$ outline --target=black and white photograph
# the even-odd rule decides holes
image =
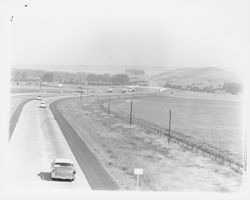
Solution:
[[[1,170],[0,199],[139,199],[249,199],[249,168],[248,164],[249,122],[249,104],[250,30],[250,1],[243,0],[54,0],[8,0],[0,2],[0,35],[1,95]]]

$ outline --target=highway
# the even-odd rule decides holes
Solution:
[[[19,107],[24,107],[15,116],[16,110],[12,118],[16,119],[15,126],[10,120],[10,126],[12,126],[12,137],[10,138],[8,152],[8,174],[5,178],[6,182],[5,186],[8,189],[21,191],[23,193],[28,190],[37,191],[49,191],[53,192],[59,190],[64,192],[71,191],[75,191],[79,192],[95,190],[118,190],[119,188],[115,182],[85,143],[78,135],[57,109],[57,103],[67,97],[65,96],[47,97],[43,99],[48,103],[47,108],[40,108],[40,101],[32,99],[30,95],[24,98],[18,97]],[[61,181],[52,181],[50,177],[50,163],[56,158],[70,158],[75,164],[77,174],[75,181],[71,182]],[[71,94],[71,97],[76,96]]]
[[[11,101],[12,99],[11,104],[10,116],[9,127],[9,140],[10,140],[16,125],[18,121],[20,115],[22,111],[24,105],[28,102],[35,99],[36,98],[31,98],[31,97],[29,98],[25,97],[27,98],[14,99],[14,101],[12,97]]]
[[[10,117],[9,134],[9,138],[10,140],[13,133],[15,127],[21,113],[24,105],[31,100],[37,99],[36,98],[37,95],[41,95],[43,97],[55,97],[66,96],[64,97],[70,96],[74,96],[74,94],[67,94],[49,93],[19,93],[15,94],[11,94],[10,99]]]
[[[75,131],[63,116],[57,108],[57,105],[60,100],[52,103],[50,105],[51,110],[62,132],[77,160],[88,181],[91,186],[92,189],[97,190],[118,190],[119,188],[115,181],[114,181],[105,169],[101,164],[82,139]]]
[[[7,188],[12,190],[31,191],[51,191],[59,190],[90,191],[91,189],[86,178],[76,160],[53,116],[49,108],[40,108],[40,101],[32,100],[24,105],[23,109],[15,128],[11,139],[9,143],[8,152],[8,172],[5,178],[7,179],[6,184]],[[76,172],[77,172],[75,181],[71,182],[59,181],[51,181],[50,176],[50,163],[56,158],[70,158],[75,164]],[[47,97],[46,99],[47,103],[57,99],[64,98],[62,97]]]
[[[50,93],[17,93],[15,94],[11,94],[10,97],[10,118],[11,118],[17,108],[17,106],[21,104],[23,102],[29,99],[35,99],[37,95],[40,95],[44,97],[62,96],[66,96],[71,95],[72,97],[72,94],[66,94]]]

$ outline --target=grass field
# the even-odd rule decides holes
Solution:
[[[117,182],[121,190],[136,190],[136,176],[133,174],[134,168],[144,168],[144,173],[140,180],[140,190],[167,191],[187,191],[191,192],[195,191],[218,192],[235,192],[241,190],[242,182],[242,175],[223,165],[188,150],[184,147],[174,143],[168,144],[167,137],[160,137],[146,132],[141,128],[134,125],[130,126],[127,122],[106,113],[101,109],[99,104],[94,102],[94,98],[83,101],[76,99],[70,99],[63,101],[58,104],[59,109],[79,135],[86,143],[110,174]]]
[[[241,105],[239,101],[219,100],[205,99],[183,98],[157,96],[155,97],[150,97],[133,99],[133,115],[163,127],[168,128],[169,116],[169,108],[172,112],[172,129],[210,144],[234,154],[236,154],[237,158],[242,159],[242,147],[241,124]],[[114,100],[111,105],[111,109],[125,115],[128,115],[130,107],[130,101],[126,100]]]

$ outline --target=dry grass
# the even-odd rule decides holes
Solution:
[[[60,103],[59,108],[72,126],[85,141],[101,162],[117,182],[122,189],[127,190],[135,190],[136,178],[133,174],[134,168],[144,168],[144,173],[140,185],[140,190],[167,191],[216,191],[220,192],[235,191],[241,189],[242,180],[242,176],[222,165],[220,165],[208,159],[186,150],[185,148],[173,143],[167,144],[167,138],[157,136],[145,133],[142,129],[135,126],[130,126],[123,121],[112,116],[102,112],[94,102],[89,102],[85,106],[78,100],[71,99]]]
[[[241,130],[241,102],[224,100],[200,99],[174,98],[165,96],[157,96],[153,97],[146,97],[133,100],[133,115],[140,118],[154,123],[162,127],[168,128],[169,114],[169,109],[172,109],[172,129],[178,131],[187,136],[189,136],[205,142],[222,150],[235,154],[235,157],[240,160],[242,157],[242,148],[243,144]],[[130,103],[125,100],[116,100],[112,102],[112,110],[113,110],[119,113],[128,115],[130,107]]]

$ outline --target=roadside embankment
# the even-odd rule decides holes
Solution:
[[[140,181],[140,190],[167,191],[214,191],[219,192],[240,191],[242,184],[242,175],[235,172],[228,168],[213,161],[208,158],[200,156],[175,143],[168,144],[167,138],[154,135],[147,132],[141,128],[131,124],[131,126],[124,121],[106,113],[100,109],[100,104],[95,101],[95,97],[82,100],[76,99],[71,99],[63,101],[58,104],[58,108],[77,133],[85,142],[118,184],[121,189],[128,190],[134,190],[136,187],[136,178],[133,173],[134,168],[144,168],[144,173]]]

